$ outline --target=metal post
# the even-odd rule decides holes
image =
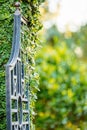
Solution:
[[[6,66],[6,101],[7,119],[7,130],[30,130],[29,117],[29,102],[27,82],[26,84],[25,80],[24,67],[24,63],[22,62],[22,58],[21,54],[24,52],[21,53],[21,39],[20,41],[21,33],[21,14],[19,9],[20,5],[20,4],[18,1],[15,5],[16,9],[14,16],[14,28],[13,37],[12,48],[11,55],[8,62]]]

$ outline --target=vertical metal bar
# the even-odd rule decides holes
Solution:
[[[11,111],[11,90],[10,92],[11,88],[11,81],[10,83],[11,76],[9,66],[6,66],[6,83],[7,87],[6,92],[6,111],[7,115],[6,113],[7,119],[7,130],[11,130],[12,123],[11,122],[12,118]]]

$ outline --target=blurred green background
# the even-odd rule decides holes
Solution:
[[[53,25],[47,29],[44,29],[40,34],[41,40],[45,42],[42,43],[42,47],[39,48],[36,58],[37,71],[39,72],[40,76],[40,82],[39,86],[40,90],[38,93],[38,99],[36,105],[36,113],[37,111],[36,120],[36,130],[87,130],[87,57],[87,25],[84,25],[79,28],[76,32],[72,32],[69,30],[64,31],[66,32],[60,33],[58,30],[56,25]],[[41,17],[49,15],[48,16],[52,17],[52,14],[48,11],[46,7],[45,8],[43,12]]]

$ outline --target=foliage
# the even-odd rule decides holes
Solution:
[[[21,0],[21,11],[23,15],[27,20],[28,21],[28,25],[23,27],[24,39],[25,42],[22,44],[25,44],[24,51],[26,51],[30,60],[31,73],[30,76],[31,88],[30,86],[31,92],[31,98],[30,103],[31,103],[30,107],[31,111],[31,130],[33,129],[34,130],[33,119],[34,121],[34,116],[35,114],[33,108],[34,110],[34,103],[36,99],[35,93],[36,93],[37,86],[38,82],[37,74],[34,69],[35,66],[34,61],[34,57],[37,46],[39,42],[37,34],[39,30],[40,30],[42,26],[40,23],[39,19],[38,19],[40,15],[39,8],[39,6],[43,0]],[[15,0],[0,0],[0,130],[5,130],[6,128],[6,95],[5,90],[6,92],[5,81],[5,65],[7,62],[8,61],[11,50],[12,37],[13,29],[13,14],[15,10],[15,8],[13,7]],[[27,51],[31,50],[30,51],[30,52]],[[29,47],[31,48],[28,48]]]
[[[73,42],[71,42],[74,37],[72,37],[68,39],[64,37],[64,34],[60,34],[60,33],[56,31],[54,27],[52,27],[52,28],[48,30],[45,36],[47,38],[46,43],[38,54],[36,58],[37,64],[38,65],[37,69],[39,70],[40,76],[40,84],[39,86],[41,91],[38,94],[38,102],[36,103],[37,111],[37,120],[36,124],[37,126],[37,130],[78,130],[76,129],[82,130],[86,129],[87,125],[87,115],[86,117],[87,111],[87,67],[84,63],[83,61],[79,61],[76,56],[73,49],[69,46],[70,42],[72,47]],[[78,39],[80,38],[79,36]],[[75,44],[76,40],[74,43]]]
[[[86,42],[87,32],[87,23],[86,25],[81,27],[78,32],[76,32],[72,34],[73,42],[75,42],[77,45],[82,47],[83,53],[83,60],[84,58],[87,62],[86,56],[87,58],[87,46]]]

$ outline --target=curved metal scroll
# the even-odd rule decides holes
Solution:
[[[29,124],[29,104],[28,89],[28,85],[25,81],[24,66],[24,64],[22,60],[22,56],[20,40],[21,26],[21,15],[19,10],[18,7],[14,15],[14,28],[13,39],[11,55],[9,60],[6,66],[6,85],[7,89],[6,93],[7,113],[7,130],[28,130],[30,129]]]

